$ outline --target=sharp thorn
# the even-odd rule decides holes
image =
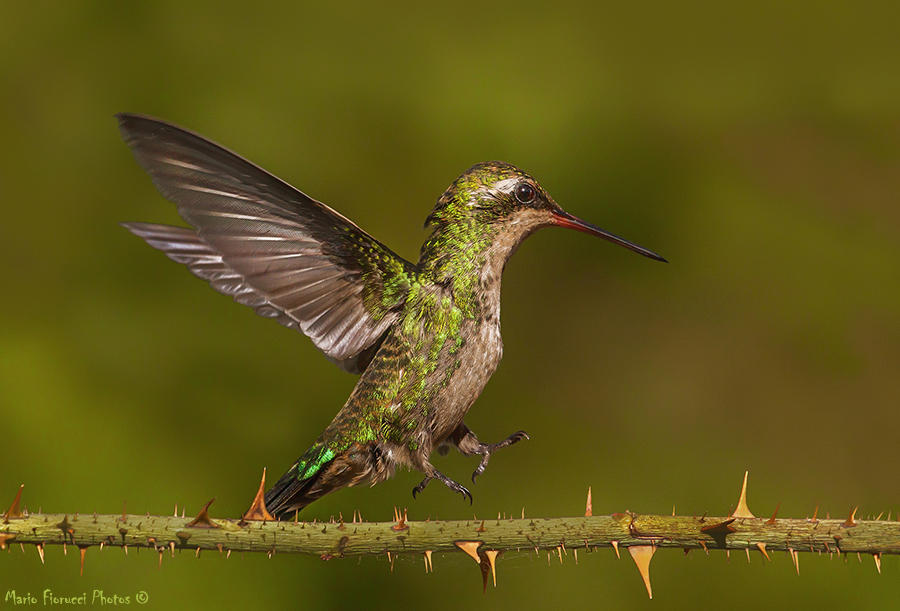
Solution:
[[[497,579],[495,562],[497,557],[501,552],[498,550],[486,550],[484,553],[488,560],[490,567],[491,572],[493,579],[493,584],[495,588],[497,584],[495,579]]]
[[[482,545],[482,541],[455,541],[454,544],[463,551],[473,558],[478,563],[482,562],[477,552],[478,547]]]
[[[0,550],[7,549],[7,542],[14,540],[17,537],[13,534],[7,533],[0,533]]]
[[[795,566],[798,577],[800,573],[798,552],[792,548],[789,547],[787,550]]]
[[[267,510],[264,499],[265,483],[266,470],[264,467],[260,484],[257,492],[252,502],[250,507],[242,517],[241,522],[254,521],[275,521],[275,518]]]
[[[648,546],[632,546],[627,548],[635,562],[643,580],[649,596],[652,600],[652,590],[650,582],[649,567],[651,559],[658,546],[650,545]]]
[[[211,529],[220,528],[219,524],[212,521],[209,515],[208,510],[209,506],[216,500],[216,496],[203,506],[195,518],[185,526],[189,528],[204,528]]]
[[[748,508],[746,499],[747,489],[748,471],[745,471],[745,475],[739,500],[738,505],[729,517],[740,518],[755,518]]]
[[[19,506],[20,506],[21,497],[24,484],[22,484],[18,490],[16,495],[10,507],[2,516],[4,524],[9,524],[9,519],[19,519],[25,517]]]
[[[856,511],[857,513],[858,506],[852,509],[849,516],[848,516],[847,520],[840,525],[841,528],[850,528],[854,527],[858,525],[858,523],[855,519]]]

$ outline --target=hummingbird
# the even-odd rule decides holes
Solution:
[[[265,506],[278,519],[286,519],[319,498],[344,487],[384,482],[401,466],[421,471],[425,477],[413,490],[414,498],[433,479],[472,502],[470,490],[437,470],[429,460],[434,449],[444,454],[453,446],[463,455],[481,457],[471,481],[483,473],[494,452],[529,437],[521,430],[496,443],[483,443],[463,421],[501,360],[500,308],[501,274],[507,262],[523,240],[540,228],[555,226],[577,230],[613,242],[654,260],[665,261],[661,256],[565,212],[532,176],[512,165],[497,161],[478,163],[459,176],[441,196],[424,223],[430,231],[416,263],[405,260],[344,216],[233,152],[196,133],[152,117],[118,113],[121,135],[162,196],[176,204],[178,213],[191,227],[132,222],[122,225],[223,294],[304,335],[339,368],[360,376],[349,398],[326,429],[265,495]]]

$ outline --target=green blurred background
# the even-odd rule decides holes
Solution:
[[[377,488],[344,490],[310,506],[303,517],[325,519],[359,509],[366,520],[388,520],[394,506],[409,506],[411,519],[511,515],[578,515],[592,485],[595,514],[619,511],[723,515],[733,508],[745,469],[750,471],[749,505],[757,515],[808,516],[816,509],[842,518],[858,503],[863,517],[898,508],[900,410],[900,52],[894,3],[785,2],[456,2],[451,4],[170,2],[5,3],[0,31],[0,247],[5,297],[0,302],[0,502],[9,503],[21,482],[29,510],[98,512],[171,513],[176,503],[191,513],[215,495],[212,515],[237,517],[249,504],[264,465],[277,477],[325,427],[355,384],[300,337],[223,297],[116,225],[121,221],[180,222],[120,141],[113,114],[125,110],[156,115],[208,135],[339,210],[405,257],[416,260],[430,206],[457,175],[478,160],[504,159],[532,173],[565,209],[668,257],[666,266],[575,232],[546,230],[528,241],[511,261],[503,280],[505,359],[466,421],[483,439],[498,440],[521,428],[533,438],[498,455],[473,490],[473,508],[435,484],[415,502],[409,493],[421,476],[406,471]],[[155,553],[89,552],[81,579],[76,555],[49,547],[44,567],[33,548],[0,554],[0,592],[149,594],[149,607],[178,609],[209,605],[290,608],[647,608],[646,594],[632,563],[608,550],[559,563],[523,553],[501,557],[498,588],[482,595],[479,570],[462,554],[435,556],[435,574],[425,574],[422,558],[400,558],[392,573],[386,558],[326,562],[292,555],[166,558],[160,572]],[[882,577],[867,556],[860,565],[803,554],[799,579],[789,559],[693,554],[668,550],[652,561],[655,609],[892,608],[900,596],[897,558],[885,558]],[[436,459],[439,469],[464,482],[476,462],[456,454]]]

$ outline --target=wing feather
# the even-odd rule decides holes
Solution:
[[[364,369],[389,326],[394,323],[417,272],[415,266],[397,255],[346,218],[245,159],[199,135],[149,117],[121,113],[119,123],[124,139],[161,194],[176,204],[179,213],[192,227],[176,227],[144,223],[123,223],[125,227],[224,294],[287,327],[304,332],[329,359],[354,374]],[[384,291],[385,278],[391,278],[391,291]]]

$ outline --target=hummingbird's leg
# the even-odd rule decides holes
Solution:
[[[467,456],[476,455],[482,456],[481,462],[472,475],[472,480],[474,484],[477,476],[483,473],[488,463],[492,453],[501,448],[514,444],[523,439],[527,439],[530,437],[523,431],[519,431],[511,435],[506,439],[500,442],[493,444],[487,444],[480,442],[475,434],[463,423],[451,434],[450,439],[457,447],[461,453]]]
[[[429,481],[435,479],[445,484],[451,490],[460,494],[469,499],[471,505],[473,501],[472,495],[465,487],[444,475],[430,464],[426,462],[422,470],[426,473],[426,477],[412,491],[413,497],[416,498],[416,495],[424,490]]]

